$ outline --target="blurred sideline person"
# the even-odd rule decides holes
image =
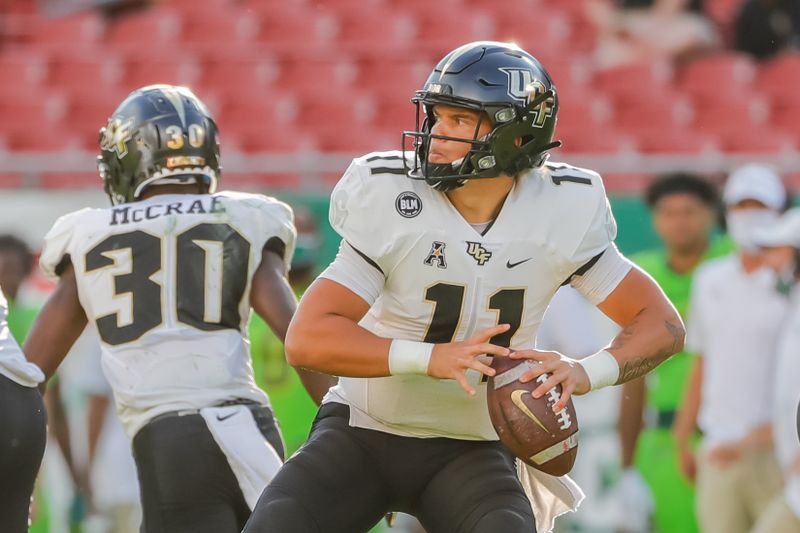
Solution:
[[[557,478],[526,467],[518,473],[515,457],[501,444],[487,414],[484,377],[495,373],[483,355],[542,361],[520,375],[524,383],[552,373],[533,393],[536,398],[560,383],[564,392],[552,408],[558,413],[570,396],[640,377],[682,347],[684,331],[680,318],[653,280],[630,264],[615,248],[616,226],[598,173],[547,161],[547,151],[559,145],[553,138],[558,102],[554,83],[537,60],[512,43],[468,42],[444,56],[415,97],[418,130],[403,135],[413,140],[414,151],[376,152],[354,160],[331,194],[330,221],[342,238],[338,258],[305,293],[287,335],[286,350],[290,364],[341,377],[324,399],[307,443],[287,462],[261,496],[244,532],[294,531],[335,533],[367,530],[389,511],[404,511],[417,517],[428,532],[510,533],[551,530],[555,516],[574,508],[582,495],[569,477]],[[571,283],[625,329],[611,346],[578,362],[558,353],[533,350],[536,331],[549,301],[561,285]]]
[[[111,398],[112,392],[102,372],[100,342],[94,329],[87,327],[72,347],[58,373],[58,380],[52,380],[48,385],[48,395],[55,389],[60,391],[58,399],[62,403],[58,407],[62,415],[51,421],[51,430],[66,437],[57,441],[62,446],[65,439],[70,447],[61,450],[65,456],[69,454],[71,463],[77,465],[86,479],[88,488],[83,495],[88,500],[81,503],[84,516],[80,517],[86,533],[136,533],[141,523],[141,508],[139,502],[139,486],[130,442],[113,408]],[[62,423],[66,428],[52,428]]]
[[[9,329],[18,343],[22,344],[36,316],[38,309],[25,305],[19,301],[23,284],[33,271],[34,265],[34,256],[28,245],[22,240],[10,234],[0,235],[0,287],[4,292],[7,300],[8,312],[7,320]]]
[[[26,242],[12,234],[2,234],[0,238],[0,289],[5,293],[6,309],[6,314],[5,318],[8,330],[17,344],[22,345],[38,313],[38,309],[23,302],[24,284],[31,274],[34,267],[34,255]],[[50,507],[46,492],[42,490],[42,485],[37,483],[31,515],[32,525],[31,529],[32,533],[50,533],[49,511]],[[44,460],[45,466],[48,461]]]
[[[800,446],[798,442],[796,413],[800,399],[800,330],[800,222],[800,208],[787,211],[774,226],[766,227],[755,235],[756,243],[765,249],[765,263],[779,275],[779,289],[790,298],[791,309],[779,343],[774,388],[773,425],[775,453],[783,473],[784,489],[775,496],[754,527],[751,533],[800,533]]]
[[[781,487],[781,476],[771,448],[772,438],[771,412],[777,342],[788,308],[787,300],[775,290],[776,276],[765,264],[753,237],[756,231],[775,222],[786,201],[786,192],[778,175],[769,168],[759,165],[749,165],[732,172],[725,186],[723,196],[728,231],[736,246],[736,252],[707,262],[697,270],[693,284],[687,323],[687,350],[697,355],[684,400],[674,427],[679,459],[683,475],[697,483],[696,502],[699,525],[702,533],[748,533]],[[704,434],[695,456],[691,441],[697,424]]]
[[[0,530],[4,533],[23,533],[28,531],[31,499],[38,470],[43,456],[46,440],[46,418],[43,400],[37,387],[44,379],[44,374],[36,365],[27,361],[18,344],[9,331],[6,318],[8,306],[2,290],[0,290]]]
[[[615,430],[617,422],[615,408],[619,401],[619,387],[606,387],[590,394],[572,397],[579,417],[580,431],[580,450],[569,476],[580,486],[587,497],[577,510],[560,518],[554,531],[577,533],[581,532],[602,533],[614,531],[620,511],[614,485],[614,473],[619,470],[619,448]],[[609,344],[620,328],[599,311],[583,296],[571,286],[564,286],[556,292],[545,313],[536,335],[536,349],[566,353],[579,360],[596,352]]]
[[[619,431],[622,453],[623,478],[620,487],[624,506],[627,510],[624,520],[627,530],[640,532],[653,530],[660,533],[692,533],[698,531],[694,508],[694,489],[681,474],[671,430],[685,390],[694,359],[690,354],[681,351],[644,378],[623,384],[619,416]],[[732,247],[727,239],[713,239],[711,234],[719,214],[720,200],[714,186],[702,177],[684,173],[666,175],[652,182],[645,194],[645,200],[652,214],[654,228],[664,247],[633,255],[632,259],[656,280],[685,320],[688,306],[694,270],[704,261],[728,253]]]
[[[245,329],[252,305],[282,339],[297,303],[285,277],[296,239],[290,207],[270,197],[243,193],[215,192],[220,172],[217,126],[202,102],[186,88],[156,84],[134,91],[122,102],[101,131],[99,170],[112,207],[80,210],[58,219],[46,237],[39,266],[59,283],[36,320],[25,347],[46,374],[51,376],[89,320],[102,341],[102,365],[111,385],[120,419],[132,441],[141,491],[144,531],[151,533],[233,533],[241,530],[258,496],[283,461],[283,444],[266,396],[254,383]]]
[[[306,440],[318,406],[309,395],[294,369],[287,362],[282,341],[273,333],[263,319],[255,313],[251,315],[248,328],[255,380],[258,386],[269,393],[271,406],[278,421],[285,442],[287,456],[293,454]],[[289,282],[298,299],[303,294],[314,278],[319,258],[321,239],[314,215],[306,206],[293,206],[297,236],[295,250],[289,273]]]

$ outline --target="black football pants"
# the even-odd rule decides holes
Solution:
[[[216,443],[202,416],[198,414],[158,417],[143,427],[133,438],[133,449],[140,485],[140,494],[143,511],[142,533],[239,533],[250,515],[250,510],[225,455]],[[280,457],[284,458],[284,446],[270,408],[252,405],[251,411],[262,434]]]
[[[429,533],[531,533],[536,529],[530,504],[517,477],[514,458],[500,442],[470,441],[440,438],[428,439],[404,437],[349,426],[349,407],[331,402],[322,406],[312,428],[309,440],[282,468],[263,493],[243,533],[365,533],[389,511],[402,511],[416,516]]]
[[[35,481],[40,466],[46,443],[46,415],[41,395],[37,389],[22,386],[0,374],[0,533],[24,533],[28,531],[29,510]]]

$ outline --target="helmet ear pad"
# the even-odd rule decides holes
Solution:
[[[497,126],[489,137],[489,141],[491,152],[496,158],[497,175],[502,174],[514,175],[523,170],[537,166],[542,152],[542,144],[538,142],[529,125],[520,120],[516,120]]]

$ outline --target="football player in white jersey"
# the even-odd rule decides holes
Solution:
[[[103,370],[114,392],[118,415],[133,442],[143,505],[143,530],[149,533],[240,532],[261,491],[283,460],[283,444],[265,393],[255,385],[245,330],[252,305],[282,340],[297,303],[286,279],[296,234],[289,206],[262,195],[215,191],[220,171],[217,126],[202,102],[185,87],[151,86],[133,92],[118,107],[101,133],[99,171],[113,205],[106,209],[83,209],[60,218],[46,236],[40,263],[45,273],[59,280],[55,291],[39,315],[25,347],[49,377],[89,320],[101,338]],[[303,375],[321,388],[313,393],[319,398],[327,388],[327,377]]]
[[[532,505],[531,499],[561,478],[545,478],[523,490],[512,455],[500,443],[487,414],[485,377],[495,373],[483,355],[536,360],[520,379],[527,382],[548,371],[552,375],[533,393],[538,396],[560,382],[565,393],[553,408],[559,411],[569,395],[640,377],[682,347],[684,332],[682,322],[655,282],[622,257],[613,244],[616,228],[599,174],[547,161],[547,151],[560,144],[552,140],[558,106],[557,95],[550,77],[535,58],[511,43],[477,42],[461,46],[443,58],[414,99],[419,113],[413,151],[374,153],[354,160],[331,195],[330,221],[343,238],[338,258],[305,293],[286,338],[287,356],[292,364],[342,377],[324,400],[306,445],[288,461],[262,495],[244,532],[352,532],[368,530],[388,509],[415,514],[428,532],[514,533],[550,530],[555,506]],[[554,292],[569,282],[624,328],[611,346],[579,362],[558,353],[532,350],[538,325]]]
[[[44,451],[46,440],[46,418],[42,397],[36,386],[44,380],[44,374],[35,364],[28,362],[9,330],[7,323],[8,302],[0,290],[0,531],[7,533],[23,533],[28,531],[29,521],[29,511],[34,484]]]

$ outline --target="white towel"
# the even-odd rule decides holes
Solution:
[[[214,439],[225,455],[237,480],[250,510],[254,509],[260,495],[282,465],[281,459],[259,430],[250,409],[244,405],[213,407],[204,408],[200,411]]]
[[[517,459],[517,468],[518,476],[529,499],[536,521],[536,532],[545,533],[552,531],[557,517],[568,512],[575,511],[585,497],[584,493],[576,483],[568,476],[556,477],[537,470]]]

